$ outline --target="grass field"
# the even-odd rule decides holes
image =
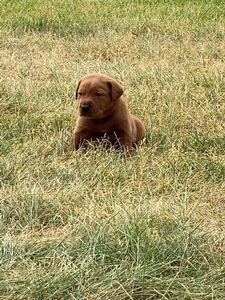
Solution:
[[[37,0],[0,0],[0,121],[1,125],[0,146],[0,228],[1,242],[0,299],[80,299],[94,300],[203,299],[225,299],[225,70],[225,2],[217,0],[141,0]],[[98,149],[90,149],[84,154],[79,152],[69,155],[66,150],[76,122],[76,103],[74,95],[77,81],[82,76],[93,72],[101,72],[117,79],[124,88],[124,96],[132,113],[138,116],[144,122],[146,130],[146,140],[133,157],[122,157],[113,151],[105,151],[101,144]]]

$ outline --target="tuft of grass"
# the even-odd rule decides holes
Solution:
[[[187,223],[183,224],[177,220],[170,221],[167,217],[163,218],[147,217],[141,216],[124,221],[122,216],[117,215],[100,224],[93,224],[91,230],[87,230],[86,224],[77,220],[71,224],[67,234],[53,238],[42,238],[38,243],[34,237],[25,238],[20,248],[7,236],[3,242],[3,266],[7,275],[12,264],[21,266],[15,268],[15,277],[22,276],[17,273],[22,271],[23,281],[13,281],[7,280],[3,286],[3,290],[6,295],[10,294],[19,299],[51,297],[72,299],[74,295],[79,298],[102,299],[106,297],[114,297],[122,299],[149,299],[162,297],[167,298],[179,298],[181,294],[183,298],[197,298],[208,299],[208,294],[213,292],[214,297],[222,298],[223,292],[224,268],[220,267],[214,255],[209,255],[210,251],[207,247],[206,236],[197,234],[198,229]],[[123,222],[120,226],[115,225],[115,221]],[[17,254],[17,261],[13,259]],[[214,264],[213,271],[210,267]]]
[[[74,1],[42,0],[8,1],[2,0],[0,4],[1,77],[0,84],[0,246],[0,299],[134,299],[225,299],[224,242],[225,238],[224,189],[225,166],[224,143],[225,106],[224,101],[224,67],[225,47],[224,40],[224,2],[216,0],[195,2],[191,0],[149,1],[124,0],[112,1]],[[107,151],[101,143],[97,148],[91,145],[86,153],[78,152],[71,154],[66,151],[76,120],[76,103],[74,95],[77,81],[81,76],[94,72],[101,72],[115,78],[122,84],[130,111],[144,122],[146,130],[146,140],[132,157],[121,155],[112,150]]]

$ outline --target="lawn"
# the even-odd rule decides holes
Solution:
[[[217,0],[139,0],[19,0],[1,0],[0,7],[0,225],[1,252],[0,261],[0,299],[55,299],[97,300],[200,299],[225,299],[225,54],[225,2]],[[124,89],[124,96],[131,112],[143,121],[146,131],[146,140],[132,157],[120,155],[113,150],[107,151],[101,144],[96,148],[91,146],[84,154],[80,151],[68,154],[67,147],[77,119],[75,93],[77,81],[86,74],[100,72],[119,80]]]

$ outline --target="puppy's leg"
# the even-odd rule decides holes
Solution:
[[[132,142],[132,135],[127,133],[128,132],[123,131],[119,131],[121,132],[114,133],[116,138],[116,143],[119,147],[119,148],[123,149],[128,152],[132,152],[133,151]]]
[[[75,129],[72,135],[69,147],[69,151],[79,150],[77,149],[82,148],[87,148],[88,142],[92,140],[92,136],[94,136],[90,133],[85,132],[81,131],[76,131],[76,129]]]
[[[76,141],[76,134],[75,129],[70,140],[70,143],[68,149],[70,151],[78,150],[79,146],[79,145]]]
[[[139,118],[134,117],[134,120],[136,128],[136,134],[135,143],[139,143],[140,142],[144,139],[145,135],[145,131],[143,123],[138,119]]]

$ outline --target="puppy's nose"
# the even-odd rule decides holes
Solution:
[[[88,104],[82,104],[81,107],[82,112],[86,113],[90,111],[89,110],[90,108]]]

